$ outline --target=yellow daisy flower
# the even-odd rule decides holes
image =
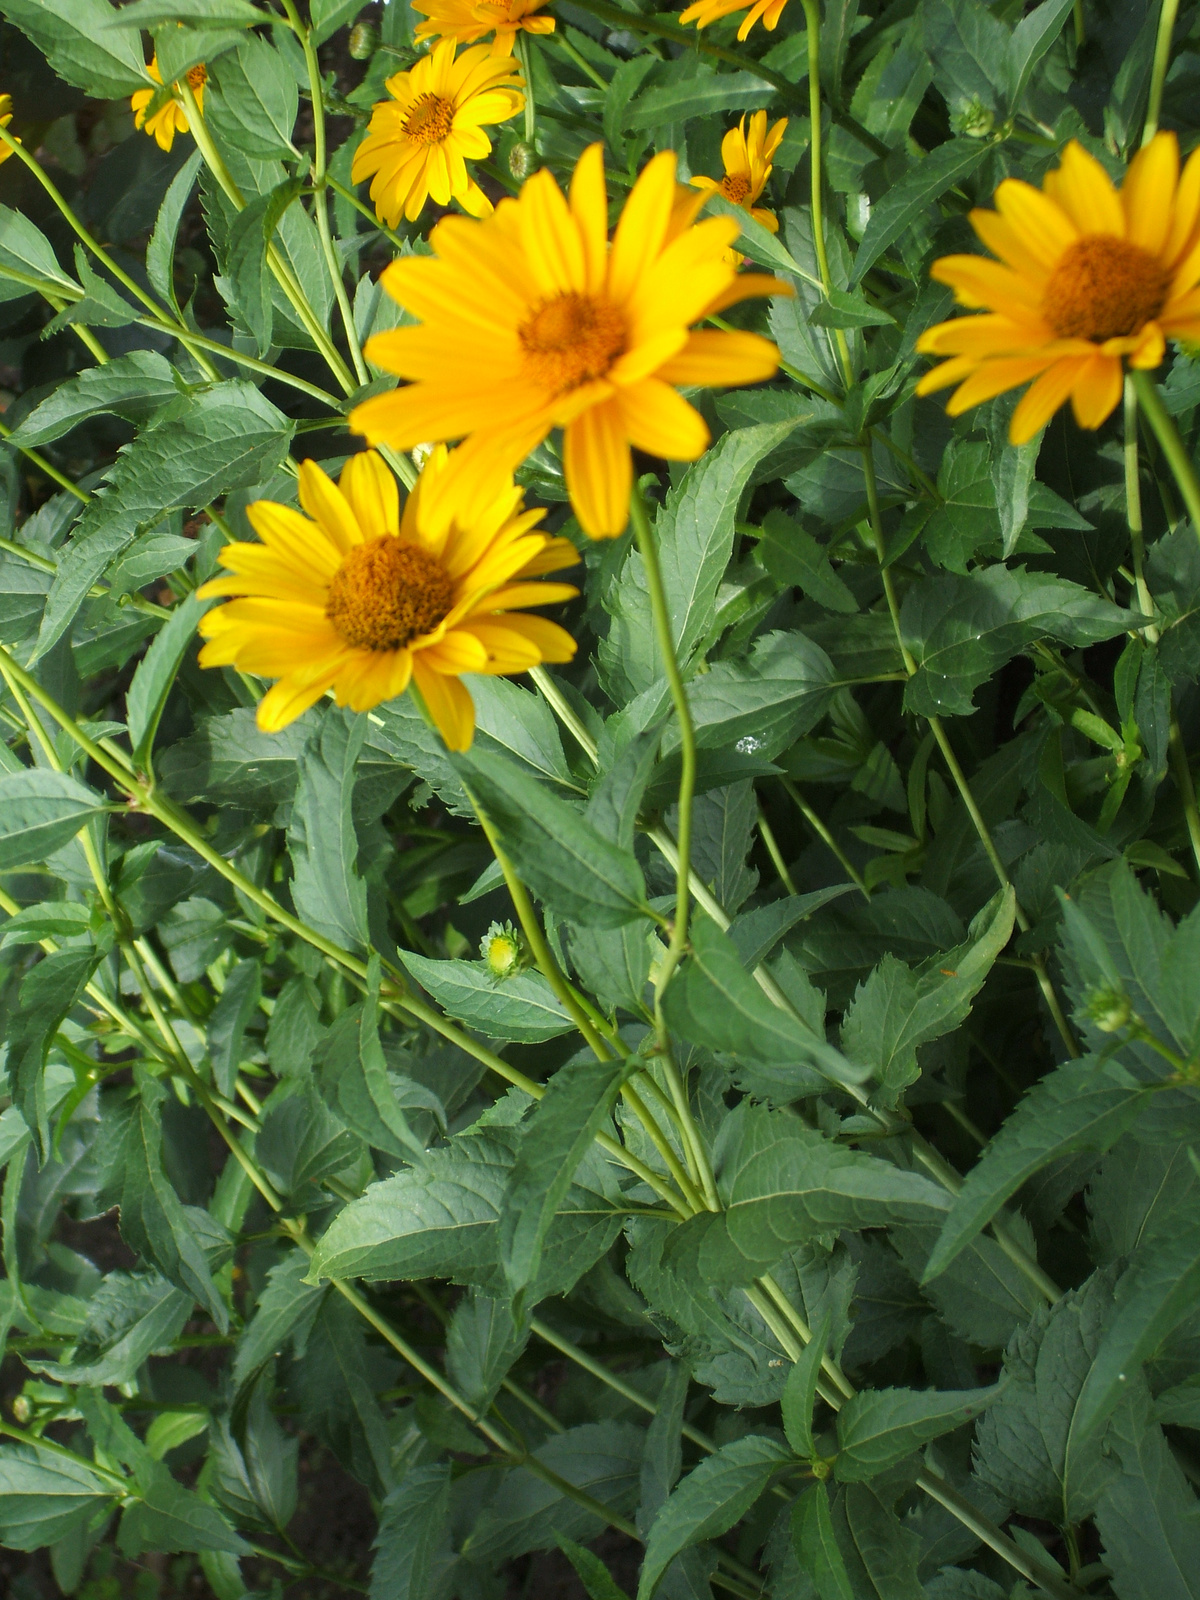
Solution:
[[[775,374],[779,353],[770,341],[748,332],[688,331],[691,324],[746,296],[790,291],[771,277],[739,274],[723,257],[738,232],[738,222],[725,216],[693,224],[705,198],[677,185],[675,153],[662,151],[641,173],[625,205],[610,246],[602,146],[586,150],[576,166],[567,202],[550,172],[540,171],[483,223],[447,217],[430,233],[433,257],[404,257],[385,269],[380,282],[422,323],[378,334],[367,343],[369,360],[414,382],[355,407],[350,426],[372,441],[410,449],[421,440],[471,437],[464,447],[487,471],[510,471],[556,427],[563,427],[566,482],[580,524],[591,537],[616,536],[626,525],[632,477],[630,446],[670,459],[695,460],[709,444],[708,426],[672,386],[756,383]]]
[[[976,234],[1000,261],[972,255],[944,257],[933,264],[932,277],[953,287],[958,303],[986,314],[937,324],[919,338],[917,350],[950,358],[924,376],[917,387],[918,395],[959,384],[946,409],[953,415],[1034,379],[1013,413],[1009,436],[1016,445],[1030,439],[1069,398],[1078,425],[1092,430],[1104,422],[1122,399],[1124,362],[1148,370],[1162,363],[1166,338],[1200,340],[1200,152],[1193,152],[1181,175],[1176,135],[1161,132],[1134,157],[1118,192],[1101,165],[1074,140],[1065,148],[1060,168],[1046,175],[1041,191],[1019,180],[1004,180],[995,192],[996,211],[977,209],[969,215]]]
[[[680,16],[680,23],[686,24],[694,21],[699,30],[736,12],[750,7],[748,14],[740,25],[737,36],[740,41],[744,41],[756,21],[761,19],[767,31],[774,31],[788,0],[749,0],[748,0],[695,0]]]
[[[11,122],[13,114],[11,95],[5,93],[0,95],[0,127],[7,128]],[[6,143],[0,142],[0,165],[13,154],[12,147]],[[20,143],[20,139],[15,141]]]
[[[399,72],[385,82],[392,100],[375,104],[367,134],[353,158],[352,179],[356,184],[374,173],[370,196],[382,221],[394,227],[402,216],[414,221],[430,197],[438,206],[447,206],[453,196],[472,217],[490,215],[493,205],[467,172],[464,158],[485,159],[492,145],[482,126],[505,121],[521,112],[525,104],[517,62],[512,56],[498,57],[485,45],[472,46],[456,59],[456,39],[445,38],[409,71]]]
[[[461,44],[472,44],[494,32],[491,50],[494,56],[508,56],[514,54],[517,33],[521,31],[544,36],[555,31],[555,18],[540,13],[549,0],[412,0],[412,9],[428,18],[418,25],[415,36],[418,42],[438,37],[452,39]]]
[[[177,132],[187,133],[189,129],[186,112],[174,98],[168,100],[155,112],[148,116],[147,111],[156,91],[144,88],[131,95],[131,108],[135,115],[135,127],[152,136],[163,150],[169,152]],[[204,91],[207,80],[206,66],[198,64],[187,71],[186,78],[195,96],[199,110],[203,110]],[[162,83],[156,54],[146,70],[157,83]]]
[[[737,127],[729,130],[722,140],[722,155],[726,175],[719,181],[706,176],[695,176],[690,181],[691,185],[711,193],[718,193],[731,202],[749,210],[754,219],[773,233],[778,233],[778,219],[771,210],[755,206],[773,170],[772,161],[786,131],[788,118],[779,119],[767,133],[767,114],[764,109],[753,114],[747,136],[745,115]]]
[[[467,749],[474,733],[474,707],[460,673],[506,674],[572,658],[576,645],[564,628],[513,608],[559,603],[579,593],[572,585],[528,581],[578,562],[570,542],[534,530],[544,512],[522,510],[521,491],[508,480],[485,480],[441,446],[432,453],[401,511],[396,480],[373,450],[350,457],[335,485],[315,462],[304,461],[299,470],[300,511],[268,500],[252,503],[246,514],[262,542],[229,544],[220,554],[229,573],[202,586],[199,597],[234,596],[201,619],[203,667],[233,665],[247,672],[278,679],[257,707],[258,727],[267,732],[279,731],[332,689],[338,703],[360,712],[398,696],[415,682],[449,749]]]

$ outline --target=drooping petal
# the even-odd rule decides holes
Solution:
[[[630,494],[632,486],[632,461],[619,409],[614,400],[593,407],[574,420],[565,430],[563,458],[568,490],[579,521],[585,532],[592,538],[614,537],[623,531],[628,519]]]

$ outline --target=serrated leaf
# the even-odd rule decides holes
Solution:
[[[522,1353],[529,1338],[529,1325],[519,1318],[515,1323],[512,1302],[473,1292],[461,1299],[453,1314],[446,1337],[446,1363],[448,1372],[460,1394],[481,1411],[490,1406],[509,1370]]]
[[[1072,0],[1044,0],[1044,2],[1018,21],[1009,40],[1005,63],[1009,109],[1016,111],[1037,65],[1053,46],[1072,8]]]
[[[290,1341],[301,1345],[327,1291],[304,1282],[308,1259],[297,1249],[270,1270],[252,1316],[239,1338],[233,1361],[233,1379],[239,1388]]]
[[[34,1139],[40,1161],[45,1161],[49,1150],[49,1102],[46,1083],[45,1064],[55,1033],[82,993],[100,959],[100,951],[95,946],[57,950],[42,957],[20,984],[18,1007],[8,1021],[6,1066],[13,1098]]]
[[[633,855],[603,836],[585,817],[505,758],[476,749],[468,755],[455,758],[454,765],[483,808],[522,880],[557,913],[592,926],[615,927],[645,914],[645,891],[641,872]]]
[[[181,1552],[217,1551],[237,1555],[249,1555],[251,1548],[216,1508],[176,1481],[164,1466],[159,1465],[148,1482],[140,1485],[141,1498],[125,1510],[118,1533],[117,1543],[123,1554],[132,1559],[147,1551]]]
[[[944,1272],[964,1246],[986,1225],[1024,1182],[1052,1160],[1082,1150],[1107,1150],[1135,1119],[1147,1093],[1118,1063],[1088,1059],[1065,1063],[1035,1085],[996,1134],[958,1192],[924,1273],[926,1283]]]
[[[78,287],[61,266],[50,242],[36,226],[19,212],[0,205],[0,268],[8,269],[20,278],[32,280],[30,287],[44,283],[59,291],[66,289],[71,296],[78,295]],[[33,0],[25,0],[33,11]],[[73,0],[64,0],[64,4],[70,5]]]
[[[836,1537],[830,1510],[828,1490],[823,1482],[814,1484],[797,1499],[791,1514],[791,1535],[802,1571],[810,1577],[820,1600],[859,1600],[851,1584]]]
[[[789,1444],[800,1458],[811,1458],[814,1453],[813,1412],[822,1365],[829,1339],[831,1317],[827,1310],[819,1327],[813,1328],[811,1338],[793,1364],[788,1376],[781,1403],[785,1431]]]
[[[631,131],[658,128],[703,116],[727,112],[732,109],[759,107],[775,93],[772,86],[749,71],[720,72],[702,65],[699,70],[684,77],[649,87],[626,108],[623,120],[624,127]]]
[[[32,768],[0,775],[0,872],[44,861],[75,837],[88,819],[100,813],[105,803],[103,798],[71,775],[48,768]]]
[[[203,159],[201,151],[196,150],[174,176],[163,199],[146,249],[145,264],[148,279],[157,293],[170,304],[176,304],[174,282],[174,264],[176,241],[181,220],[192,194]]]
[[[390,1490],[380,1509],[379,1524],[373,1547],[375,1554],[371,1569],[370,1600],[425,1600],[431,1591],[430,1580],[441,1544],[446,1540],[450,1500],[450,1463],[434,1463],[409,1467],[400,1482]]]
[[[126,694],[126,716],[135,762],[140,765],[147,760],[170,692],[200,619],[209,608],[212,602],[198,599],[194,591],[175,607],[135,671]]]
[[[296,152],[291,140],[298,104],[298,90],[295,76],[288,68],[279,51],[259,36],[250,35],[234,50],[221,55],[209,72],[219,100],[213,110],[206,106],[206,116],[211,117],[221,135],[250,156],[262,160],[294,157]]]
[[[58,1362],[31,1360],[26,1364],[59,1382],[100,1387],[135,1382],[139,1369],[150,1355],[167,1347],[179,1336],[192,1310],[192,1299],[156,1272],[135,1274],[111,1272],[88,1302],[87,1319],[68,1360]]]
[[[501,1259],[518,1308],[527,1285],[537,1276],[545,1235],[583,1157],[609,1118],[627,1069],[622,1061],[585,1059],[561,1066],[551,1079],[528,1124],[501,1202]]]
[[[560,1533],[557,1537],[558,1546],[568,1558],[579,1577],[590,1600],[628,1600],[626,1593],[618,1586],[605,1565],[594,1553]]]
[[[660,1509],[649,1533],[636,1600],[650,1600],[669,1564],[680,1552],[703,1540],[719,1536],[740,1520],[791,1458],[786,1448],[771,1437],[751,1434],[722,1447],[704,1460],[683,1480]]]
[[[438,961],[402,950],[399,957],[412,976],[450,1015],[491,1038],[526,1043],[538,1043],[573,1030],[576,1026],[540,972],[519,973],[498,981],[484,962]]]
[[[34,42],[60,77],[100,99],[122,98],[151,83],[147,73],[137,23],[104,0],[5,0],[4,15]]]
[[[112,412],[135,424],[145,424],[158,409],[180,396],[173,367],[157,351],[139,350],[84,371],[62,383],[24,418],[12,437],[20,445],[40,445],[60,438],[79,423],[100,413]]]
[[[837,1418],[839,1448],[835,1471],[842,1482],[867,1480],[884,1472],[924,1445],[980,1416],[1002,1393],[1003,1383],[988,1388],[946,1392],[888,1388],[860,1391],[845,1403]]]
[[[745,662],[718,661],[711,670],[690,680],[687,692],[699,749],[730,749],[769,761],[818,723],[828,709],[836,689],[836,673],[826,652],[801,633],[775,633],[759,638]],[[677,727],[669,724],[662,743],[665,756],[681,746]]]
[[[854,260],[853,282],[859,282],[884,252],[948,190],[971,175],[988,154],[988,146],[983,140],[953,139],[939,146],[923,157],[911,158],[904,176],[892,184],[874,206]]]
[[[1104,1560],[1120,1600],[1196,1600],[1200,1595],[1200,1507],[1159,1426],[1146,1423],[1143,1407],[1135,1405],[1121,1411],[1115,1419],[1110,1439],[1122,1469],[1101,1495],[1095,1521],[1102,1543]]]
[[[322,934],[344,948],[359,951],[367,942],[366,887],[357,870],[358,842],[352,807],[355,768],[367,731],[366,718],[330,708],[313,729],[298,762],[298,780],[287,838],[293,865],[292,893],[298,915]]]
[[[232,1098],[242,1054],[243,1042],[247,1026],[257,1012],[262,990],[262,969],[258,959],[245,959],[234,965],[227,975],[224,988],[208,1020],[207,1035],[210,1060],[215,1081],[222,1094]]]
[[[10,1549],[35,1550],[51,1544],[90,1519],[114,1498],[114,1486],[86,1465],[37,1446],[6,1442],[0,1448],[0,1538]]]

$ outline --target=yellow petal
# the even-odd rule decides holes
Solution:
[[[1134,156],[1126,174],[1121,193],[1121,199],[1127,223],[1128,236],[1132,242],[1156,255],[1163,250],[1171,226],[1172,208],[1179,177],[1179,157],[1178,142],[1174,133],[1160,132]]]
[[[448,749],[456,751],[466,750],[471,745],[474,729],[474,707],[469,693],[458,678],[427,670],[418,656],[413,663],[413,678],[425,702],[426,706]]]
[[[614,537],[622,532],[628,520],[630,494],[632,486],[632,461],[618,406],[612,400],[583,412],[565,429],[563,459],[567,486],[573,508],[582,528],[592,538]]]
[[[371,449],[351,456],[343,468],[338,485],[347,502],[364,538],[371,539],[397,533],[399,528],[399,497],[396,479],[379,454]]]

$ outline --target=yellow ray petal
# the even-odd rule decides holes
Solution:
[[[300,501],[303,508],[320,526],[344,554],[363,541],[363,534],[345,497],[319,466],[311,458],[300,463],[298,475]]]
[[[1097,354],[1082,368],[1071,390],[1072,409],[1077,423],[1081,428],[1096,429],[1109,417],[1121,400],[1123,391],[1123,369],[1120,359]]]
[[[630,494],[632,485],[632,461],[617,402],[610,401],[593,407],[574,420],[565,430],[563,455],[566,480],[573,508],[584,531],[592,538],[614,537],[623,531],[628,519]]]
[[[653,158],[639,176],[627,200],[616,228],[608,264],[608,288],[611,299],[624,305],[660,251],[671,216],[675,190],[676,157],[674,151],[662,151]]]
[[[1126,232],[1126,216],[1117,192],[1102,165],[1076,141],[1072,139],[1065,148],[1058,173],[1048,175],[1046,191],[1082,233],[1108,233],[1123,237]]]
[[[1025,444],[1042,428],[1066,401],[1077,378],[1092,357],[1085,356],[1061,358],[1037,379],[1018,403],[1010,422],[1009,434],[1010,442],[1016,445]]]
[[[457,677],[445,675],[427,669],[418,657],[413,664],[413,678],[444,741],[450,750],[459,751],[469,749],[474,733],[474,707],[469,693]]]
[[[619,391],[617,398],[622,425],[629,439],[635,446],[652,454],[675,460],[696,460],[703,452],[711,439],[708,427],[698,412],[671,385],[656,378],[647,378],[642,382]]]
[[[576,642],[568,632],[557,624],[539,616],[520,613],[510,613],[504,615],[503,626],[508,632],[516,632],[536,646],[543,661],[556,664],[566,663],[573,659],[577,648]]]
[[[1172,219],[1172,206],[1179,177],[1179,157],[1178,142],[1174,133],[1160,132],[1135,155],[1127,171],[1120,195],[1130,240],[1154,254],[1160,253],[1166,242]]]

